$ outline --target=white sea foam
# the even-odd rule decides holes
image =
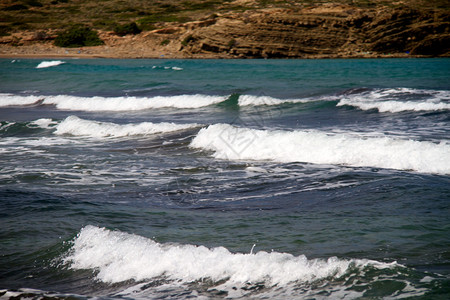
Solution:
[[[98,271],[96,278],[104,282],[113,283],[129,280],[141,281],[142,280],[162,277],[166,279],[181,283],[187,283],[209,278],[214,282],[222,280],[232,284],[258,283],[263,282],[268,286],[282,286],[292,283],[305,283],[332,277],[336,278],[342,276],[352,268],[363,268],[369,265],[380,269],[398,266],[395,262],[390,264],[362,259],[354,259],[346,260],[333,257],[326,260],[320,259],[307,259],[304,255],[296,256],[287,253],[269,252],[260,251],[254,254],[232,253],[223,247],[213,248],[183,244],[160,244],[150,239],[139,236],[92,226],[85,226],[80,232],[74,241],[70,254],[63,260],[73,269],[90,269]]]
[[[238,100],[239,106],[254,106],[269,105],[267,106],[279,105],[285,103],[304,103],[312,101],[309,99],[281,99],[275,98],[268,96],[261,96],[245,95],[241,95]]]
[[[24,96],[14,95],[10,94],[0,93],[0,107],[15,106],[22,106],[31,105],[43,99],[43,97],[39,96]]]
[[[43,61],[36,66],[36,68],[46,68],[60,65],[65,63],[64,61],[56,60],[54,61]]]
[[[432,142],[408,140],[386,137],[359,137],[355,134],[334,134],[318,131],[295,131],[259,130],[237,127],[225,124],[217,124],[201,129],[191,143],[192,147],[214,151],[215,158],[235,160],[267,160],[279,162],[305,162],[319,164],[330,164],[387,168],[403,170],[411,170],[428,173],[450,174],[450,144],[443,142],[437,144]]]
[[[174,67],[164,66],[152,66],[152,69],[156,69],[171,70],[169,69],[177,71],[183,70],[183,68],[175,66]]]
[[[450,108],[450,104],[444,103],[435,103],[427,101],[423,102],[409,101],[404,102],[398,101],[380,101],[366,102],[358,100],[352,99],[344,99],[339,102],[337,106],[341,106],[346,105],[353,106],[357,107],[362,110],[367,110],[376,109],[380,112],[390,112],[395,113],[405,111],[426,111],[449,110]]]
[[[342,106],[347,105],[356,107],[363,110],[367,110],[376,109],[380,112],[388,112],[395,113],[405,111],[425,111],[450,110],[450,91],[426,90],[403,88],[399,88],[397,89],[379,89],[352,95],[348,95],[341,99],[337,105],[338,106]]]
[[[45,105],[55,105],[57,109],[64,110],[97,111],[135,111],[160,108],[199,108],[219,103],[226,100],[229,96],[214,96],[197,94],[193,95],[160,96],[150,97],[82,97],[66,95],[46,96],[24,96],[8,94],[0,94],[0,107],[13,106],[22,106],[34,104],[39,101]]]
[[[58,124],[57,122],[52,120],[53,119],[46,118],[42,118],[31,122],[30,124],[41,128],[47,129],[53,127]]]
[[[16,124],[16,122],[6,122],[2,125],[0,125],[0,130],[2,130],[2,131],[7,129],[7,128],[12,126]]]
[[[156,108],[197,108],[204,107],[219,103],[227,100],[228,96],[214,96],[197,94],[193,95],[162,96],[148,97],[102,97],[98,96],[92,97],[83,97],[66,95],[46,96],[23,96],[7,94],[0,94],[0,106],[13,106],[30,105],[42,100],[42,104],[51,105],[55,105],[58,109],[65,110],[96,111],[135,111]],[[301,99],[279,99],[267,96],[240,95],[238,101],[239,106],[273,106],[285,103],[305,103],[317,100],[324,100],[322,99],[311,99],[307,98]]]
[[[164,123],[157,123],[145,122],[134,124],[118,124],[107,122],[102,122],[87,120],[74,116],[69,116],[59,124],[56,127],[55,135],[64,135],[85,136],[97,138],[112,137],[120,137],[152,134],[169,132],[181,130],[198,127],[198,124],[186,124]]]
[[[58,109],[67,110],[100,111],[135,111],[156,108],[165,108],[169,107],[178,108],[197,108],[207,106],[224,101],[228,97],[219,96],[197,95],[162,96],[158,96],[149,98],[127,97],[113,97],[109,98],[101,97],[82,97],[62,95],[48,97],[44,100],[44,104],[54,104]]]

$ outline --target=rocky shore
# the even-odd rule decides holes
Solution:
[[[445,11],[419,10],[408,7],[392,8],[385,7],[371,8],[363,8],[340,4],[322,4],[299,9],[287,8],[268,8],[216,14],[194,21],[183,23],[168,23],[161,28],[134,35],[119,36],[110,31],[99,31],[99,35],[105,44],[101,46],[76,48],[59,48],[52,44],[58,30],[16,32],[8,36],[0,37],[0,57],[97,57],[120,58],[339,58],[412,57],[450,57],[450,15]]]

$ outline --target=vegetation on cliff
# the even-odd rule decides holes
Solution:
[[[150,45],[155,52],[183,53],[187,57],[203,54],[219,55],[223,57],[307,57],[314,55],[321,57],[343,57],[383,55],[394,53],[405,53],[417,55],[450,56],[450,10],[447,0],[411,0],[397,1],[337,0],[333,1],[289,0],[129,0],[104,0],[100,1],[80,0],[3,0],[0,4],[0,38],[0,44],[22,45],[28,43],[17,33],[34,32],[34,37],[27,42],[47,42],[73,29],[75,24],[83,24],[80,28],[91,28],[99,32],[106,44],[112,47],[133,47],[131,43],[121,46],[121,42],[106,34],[110,32],[117,36],[136,35],[143,44],[139,51],[143,54]],[[72,46],[100,44],[99,40],[93,43],[72,43]],[[68,47],[66,43],[60,43],[58,38],[57,45]],[[87,37],[92,34],[86,30]]]
[[[138,34],[142,31],[137,25],[135,22],[130,22],[132,23],[116,25],[114,29],[114,31],[117,35],[122,36],[124,36],[128,34]]]
[[[95,46],[102,45],[103,41],[98,36],[97,32],[86,26],[82,24],[76,24],[64,31],[59,33],[54,42],[56,46],[63,47],[76,47],[91,46]]]

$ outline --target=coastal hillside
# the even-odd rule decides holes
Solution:
[[[333,57],[397,57],[420,56],[450,56],[450,9],[447,1],[343,1],[233,0],[188,1],[184,0],[151,1],[137,0],[124,1],[118,0],[90,1],[86,0],[5,0],[0,3],[0,55],[77,56],[148,58],[160,57],[173,58],[310,58]],[[98,34],[101,41],[97,46],[77,44],[61,47],[55,46],[55,38],[75,25],[83,26]]]

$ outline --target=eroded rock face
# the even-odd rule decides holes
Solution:
[[[43,55],[63,55],[130,58],[319,58],[378,57],[441,56],[450,56],[450,10],[416,10],[408,7],[396,8],[381,7],[369,8],[360,8],[339,4],[325,4],[312,7],[283,9],[278,8],[262,9],[253,9],[242,12],[231,12],[220,15],[213,15],[205,19],[181,24],[168,23],[160,29],[122,37],[117,36],[112,32],[98,32],[106,45],[73,50],[55,47],[50,39],[56,35],[55,31],[46,33],[45,38],[36,40],[36,34],[32,32],[23,32],[16,35],[0,38],[0,55],[8,56],[8,53]]]
[[[419,55],[448,55],[450,48],[450,23],[448,17],[444,15],[438,16],[425,12],[416,11],[408,8],[392,10],[364,10],[345,6],[338,5],[334,6],[324,6],[296,11],[285,9],[271,9],[220,16],[206,26],[193,26],[184,32],[183,37],[190,36],[189,41],[179,49],[187,54],[215,53],[233,57],[270,58],[334,57],[369,56],[379,54],[409,53]]]

